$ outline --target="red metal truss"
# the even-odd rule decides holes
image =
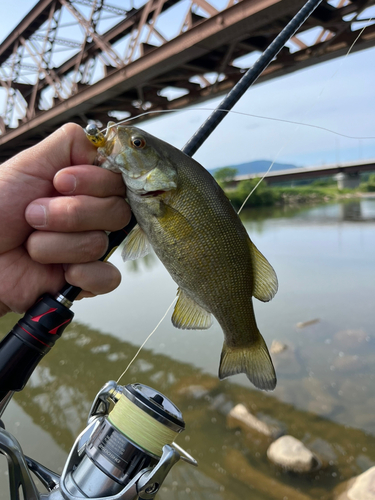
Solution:
[[[305,0],[227,0],[225,5],[218,0],[95,0],[40,0],[0,46],[0,146],[0,161],[38,141],[60,125],[69,120],[84,126],[91,121],[106,123],[118,111],[136,117],[146,110],[161,110],[181,108],[226,93],[239,79],[245,70],[239,60],[245,56],[256,56],[265,49],[303,4]],[[368,13],[375,0],[334,0],[322,3],[297,34],[264,72],[259,81],[276,77],[345,54],[364,25],[368,24],[352,50],[365,49],[375,44],[375,22]]]

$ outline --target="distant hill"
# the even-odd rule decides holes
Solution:
[[[239,176],[240,175],[259,173],[267,171],[269,167],[272,162],[268,160],[258,160],[250,162],[234,165],[227,165],[232,168],[236,168]],[[274,163],[273,168],[272,166],[272,171],[283,170],[297,168],[297,165],[278,163]],[[220,170],[223,167],[218,168],[210,169],[210,173],[214,176],[215,171]]]

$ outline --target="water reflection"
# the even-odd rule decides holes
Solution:
[[[305,223],[338,224],[345,221],[354,222],[367,222],[371,223],[375,222],[375,200],[373,197],[365,198],[359,199],[353,199],[341,200],[340,203],[334,202],[327,203],[323,205],[284,206],[276,207],[252,208],[243,210],[241,214],[241,218],[246,225],[251,224],[251,231],[261,234],[265,228],[265,224],[271,220],[275,222],[287,219],[292,223],[296,224]]]
[[[295,488],[299,488],[312,498],[329,499],[331,490],[340,482],[360,472],[375,460],[375,439],[359,430],[351,429],[317,416],[312,407],[312,413],[301,411],[266,394],[228,382],[219,382],[217,378],[204,373],[190,365],[144,349],[130,370],[123,383],[138,381],[165,393],[182,411],[186,424],[186,430],[178,442],[199,460],[199,471],[194,471],[184,464],[179,464],[168,479],[160,498],[171,499],[190,498],[215,500],[248,498],[250,493],[258,491],[256,498],[264,500],[280,498],[280,492],[292,499],[302,498]],[[107,380],[116,378],[135,353],[137,347],[76,322],[67,331],[54,349],[45,357],[28,384],[27,388],[16,396],[17,402],[33,421],[51,435],[61,448],[68,452],[77,433],[84,427],[89,409],[96,392]],[[313,477],[296,477],[281,473],[269,464],[265,454],[271,439],[250,429],[234,427],[227,417],[228,409],[239,403],[244,404],[253,414],[302,440],[326,462],[324,468]],[[310,395],[316,392],[316,399],[310,396],[312,401],[320,401],[324,388],[316,387],[313,379],[305,385]],[[14,318],[8,316],[2,328],[4,332]],[[269,492],[269,480],[273,485]],[[34,447],[42,446],[39,441]],[[306,360],[296,360],[306,364]]]
[[[344,203],[340,205],[341,212],[341,216],[342,220],[351,221],[358,221],[365,220],[362,214],[361,205],[362,204],[358,201],[352,201],[354,202]]]
[[[187,429],[179,443],[199,460],[200,470],[195,471],[182,464],[175,468],[160,499],[192,498],[209,500],[251,498],[262,500],[289,498],[331,499],[333,488],[343,480],[361,472],[375,463],[375,376],[374,295],[375,199],[344,203],[301,208],[291,207],[244,212],[244,222],[253,240],[274,266],[279,276],[280,290],[271,304],[255,304],[259,327],[269,346],[274,339],[288,347],[273,354],[279,380],[277,390],[271,395],[252,390],[246,378],[236,377],[220,384],[216,376],[222,342],[222,332],[216,324],[207,332],[178,331],[172,327],[169,316],[133,365],[124,383],[139,381],[163,392],[179,406],[187,423]],[[125,270],[121,287],[107,296],[74,304],[77,320],[43,361],[25,390],[16,396],[17,403],[32,421],[25,420],[25,427],[30,426],[30,442],[36,428],[42,428],[66,455],[79,430],[85,425],[88,410],[97,391],[108,380],[117,378],[142,341],[154,327],[175,295],[176,286],[156,258],[150,255],[150,260],[138,265],[136,274]],[[269,439],[252,431],[231,427],[227,419],[228,408],[241,402],[259,418],[276,423],[284,431],[300,439],[324,459],[324,468],[314,476],[299,478],[282,473],[269,465],[266,455]],[[0,330],[5,334],[17,320],[9,314],[0,321]],[[35,439],[29,445],[28,454],[35,455],[41,447],[41,440]],[[64,462],[51,460],[50,467],[57,469]],[[121,257],[114,255],[115,263],[123,269]],[[293,496],[297,487],[303,492]]]

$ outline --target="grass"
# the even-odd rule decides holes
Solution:
[[[363,193],[370,192],[375,192],[375,174],[366,175],[366,180],[356,189],[348,189],[342,190],[338,189],[336,181],[331,178],[321,179],[314,181],[309,184],[297,185],[293,187],[279,186],[268,186],[265,181],[261,183],[250,197],[246,203],[246,207],[275,206],[318,203],[331,201],[337,199],[350,196],[359,196]],[[238,210],[241,206],[246,198],[258,183],[259,179],[244,180],[235,185],[233,183],[234,172],[230,177],[221,175],[219,170],[215,175],[216,179],[224,190],[234,207]]]

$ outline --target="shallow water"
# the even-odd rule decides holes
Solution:
[[[375,281],[375,199],[364,199],[313,207],[259,210],[244,212],[243,219],[253,241],[277,270],[280,288],[274,300],[266,305],[256,301],[255,308],[259,328],[269,345],[276,340],[286,345],[287,349],[273,356],[278,377],[278,388],[271,394],[265,394],[253,388],[243,375],[219,383],[216,377],[222,342],[222,334],[217,323],[208,332],[188,332],[174,329],[170,322],[171,311],[123,380],[124,384],[136,381],[150,385],[169,396],[182,410],[188,428],[178,441],[199,460],[199,469],[195,470],[184,464],[175,466],[160,497],[167,499],[243,499],[303,498],[330,499],[334,488],[343,481],[375,464],[375,335],[374,331]],[[4,416],[7,427],[20,441],[26,453],[55,470],[60,471],[75,437],[84,426],[88,410],[96,393],[107,380],[117,379],[143,340],[153,329],[175,296],[176,286],[153,254],[140,262],[123,264],[116,253],[112,261],[123,270],[123,283],[113,294],[75,303],[76,321],[40,365],[24,391],[16,396]],[[300,478],[282,473],[268,463],[266,453],[270,439],[229,426],[226,415],[228,407],[240,402],[260,418],[271,420],[284,431],[302,440],[322,457],[325,466],[318,474]],[[9,315],[0,322],[1,333],[5,334],[16,321],[15,315]],[[8,498],[5,492],[5,461],[2,462],[0,500]]]

